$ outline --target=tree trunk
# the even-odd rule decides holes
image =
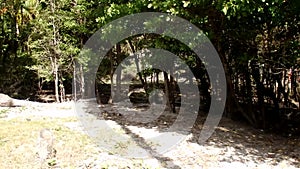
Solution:
[[[72,85],[73,89],[72,90],[74,95],[73,96],[74,101],[77,101],[77,85],[76,70],[76,65],[74,61],[73,64],[73,87]]]
[[[170,88],[170,82],[168,76],[169,75],[165,72],[163,72],[164,78],[165,91],[166,97],[167,101],[166,99],[166,104],[170,112],[176,113],[175,112],[175,108],[173,104],[171,102],[170,98],[172,97],[170,91],[171,93]]]
[[[159,71],[157,71],[156,74],[156,84],[159,89]]]
[[[246,74],[245,72],[246,87],[246,97],[245,95],[246,99],[246,103],[248,104],[252,104],[252,98],[253,96],[251,82],[251,77],[249,67],[247,64]]]
[[[56,102],[60,102],[59,97],[59,82],[58,67],[57,54],[55,50],[55,48],[58,44],[56,35],[56,26],[54,16],[52,20],[53,37],[53,46],[54,50],[52,54],[52,55],[54,55],[49,57],[53,57],[53,70],[55,81],[55,94]],[[54,14],[55,12],[55,0],[51,0],[50,3],[51,9],[51,13]]]
[[[83,66],[84,65],[80,64],[80,73],[79,71],[80,77],[80,94],[81,96],[80,97],[82,98],[85,92],[85,80],[83,72]]]
[[[59,97],[59,83],[58,70],[58,66],[56,56],[54,59],[54,64],[53,62],[54,66],[54,75],[55,81],[54,86],[55,84],[55,94],[56,102],[60,102]]]
[[[148,94],[147,90],[148,90],[147,82],[146,84],[142,76],[142,72],[141,74],[140,69],[138,62],[138,56],[135,55],[135,62],[138,75],[141,82],[143,86],[145,91],[146,91],[146,94]],[[131,41],[129,39],[127,42],[129,45],[133,53],[136,53],[135,49]]]
[[[60,98],[61,102],[65,102],[65,89],[63,84],[62,75],[61,73],[60,76],[59,82],[60,84],[59,83],[60,93]]]
[[[109,51],[108,56],[109,54],[110,62],[110,75],[111,83],[111,87],[114,87],[112,85],[114,84],[113,80],[114,68],[114,60],[112,51]],[[111,104],[113,103],[113,94],[115,93],[111,93],[110,96],[108,103]]]
[[[122,69],[117,69],[116,80],[116,86],[117,84],[116,88],[117,86],[116,90],[116,93],[120,94],[121,92],[121,77]],[[121,56],[121,48],[120,44],[117,44],[116,47],[117,62],[118,66],[120,64]],[[121,101],[118,99],[122,99],[118,97],[116,101]]]
[[[225,115],[230,118],[235,119],[239,119],[237,118],[243,117],[251,124],[255,124],[254,120],[253,119],[252,112],[250,112],[250,115],[242,109],[235,95],[234,86],[234,85],[231,78],[230,67],[228,63],[224,52],[222,49],[220,42],[218,40],[217,50],[219,54],[221,62],[222,62],[224,69],[227,87],[227,96],[225,110]]]

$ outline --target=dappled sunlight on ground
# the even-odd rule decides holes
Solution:
[[[166,128],[173,122],[177,115],[171,114],[164,114],[160,119],[153,123],[139,123],[129,122],[124,118],[124,114],[114,111],[114,105],[104,105],[93,110],[88,114],[81,114],[74,111],[73,102],[58,104],[54,103],[48,104],[38,104],[32,106],[9,108],[1,108],[1,116],[0,121],[1,127],[0,144],[2,157],[0,166],[14,166],[14,168],[36,168],[35,144],[38,131],[43,128],[48,128],[55,133],[55,147],[57,150],[57,167],[65,168],[68,166],[72,166],[76,168],[100,168],[98,167],[136,168],[245,168],[251,169],[258,168],[268,169],[269,168],[300,168],[300,138],[285,138],[277,135],[267,134],[259,130],[254,129],[244,124],[232,121],[228,119],[223,119],[209,140],[202,145],[198,144],[198,137],[205,117],[199,118],[192,131],[192,133],[186,134],[186,129],[178,130],[178,132],[166,132]],[[154,139],[160,134],[166,134],[167,139]],[[172,142],[178,137],[184,138],[181,142]],[[146,157],[148,158],[127,158],[130,157]],[[134,111],[132,107],[127,111]],[[166,149],[166,145],[173,145]],[[164,148],[165,152],[159,149]]]

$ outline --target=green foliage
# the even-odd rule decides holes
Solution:
[[[56,84],[56,87],[71,82],[75,61],[82,67],[82,71],[89,71],[87,65],[95,62],[87,57],[77,57],[83,46],[90,36],[107,23],[123,16],[140,12],[162,12],[181,17],[188,20],[203,30],[203,34],[207,35],[217,50],[222,59],[223,63],[226,67],[225,71],[229,77],[228,85],[239,82],[244,83],[231,87],[236,91],[233,95],[243,99],[251,97],[259,97],[254,93],[258,90],[259,83],[273,84],[275,76],[264,73],[260,81],[255,81],[253,70],[249,67],[250,63],[257,62],[258,65],[264,65],[266,70],[272,71],[283,70],[299,66],[296,60],[300,58],[300,27],[299,0],[186,0],[149,0],[124,1],[118,0],[99,0],[95,1],[79,0],[14,0],[8,1],[0,0],[0,92],[18,95],[26,91],[27,95],[34,95],[40,82],[53,82],[58,76],[61,84]],[[205,71],[201,62],[189,48],[173,38],[150,34],[145,35],[137,35],[120,42],[121,52],[114,47],[110,56],[104,59],[98,70],[98,75],[107,80],[118,64],[131,53],[146,48],[159,48],[167,50],[175,54],[185,61],[193,70],[199,81],[205,81]],[[155,29],[162,21],[153,19],[144,24],[149,28]],[[183,32],[179,35],[183,38],[197,38],[202,36],[200,36]],[[114,28],[116,37],[124,33],[121,28]],[[148,69],[143,72],[145,76],[153,74],[154,70]],[[134,46],[130,48],[129,42]],[[170,33],[174,29],[170,27]],[[283,93],[277,97],[282,97]]]

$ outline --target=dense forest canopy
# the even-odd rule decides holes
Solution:
[[[38,99],[42,93],[53,94],[56,102],[66,101],[68,95],[72,93],[72,80],[76,75],[78,81],[89,80],[74,74],[75,69],[86,71],[89,60],[77,57],[85,43],[99,28],[116,19],[126,15],[143,12],[162,12],[184,18],[195,25],[205,33],[212,43],[217,51],[224,67],[227,85],[227,95],[225,115],[232,118],[243,119],[255,127],[267,129],[287,129],[291,132],[299,132],[300,120],[299,108],[300,94],[300,6],[299,0],[168,0],[164,1],[154,0],[129,0],[125,1],[113,0],[12,0],[8,1],[0,0],[0,93],[5,93],[18,98]],[[159,48],[167,50],[177,55],[189,65],[198,83],[205,110],[209,107],[210,93],[210,82],[203,64],[187,46],[172,38],[153,34],[143,34],[131,37],[115,44],[99,67],[96,81],[98,85],[97,89],[101,102],[112,102],[111,98],[105,98],[101,94],[105,95],[104,86],[112,82],[114,72],[118,64],[132,53],[147,48]],[[160,70],[154,69],[143,69],[137,75],[136,80],[148,94],[155,87],[162,86],[169,95],[168,104],[172,109],[176,106],[178,93],[175,75],[168,75]],[[121,76],[116,78],[117,83],[121,80]],[[79,90],[87,90],[82,85]],[[79,67],[75,67],[75,62],[79,63]]]

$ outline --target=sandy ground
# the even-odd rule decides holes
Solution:
[[[86,106],[75,107],[74,102],[58,103],[36,103],[28,102],[27,106],[11,108],[1,108],[0,111],[6,111],[1,115],[2,119],[9,120],[20,118],[28,119],[51,118],[59,121],[65,118],[74,118],[78,120],[63,123],[69,130],[85,134],[94,140],[93,145],[84,145],[95,149],[99,149],[98,153],[88,154],[89,158],[78,162],[77,168],[101,168],[104,164],[109,168],[205,168],[247,168],[251,169],[260,168],[266,169],[271,168],[287,168],[291,169],[300,167],[300,138],[286,138],[270,134],[266,134],[261,131],[253,129],[243,124],[232,121],[228,119],[223,119],[211,137],[203,145],[197,142],[199,134],[201,130],[201,124],[195,125],[191,133],[181,132],[178,131],[170,132],[165,131],[168,122],[174,115],[165,115],[169,119],[164,119],[156,124],[148,125],[148,123],[137,124],[128,122],[128,113],[137,117],[140,110],[135,112],[134,108],[130,107],[122,107],[122,105],[106,105],[100,106],[93,104]],[[142,115],[146,120],[158,115]],[[121,108],[122,112],[116,111],[116,107]],[[84,107],[84,112],[78,111]]]

